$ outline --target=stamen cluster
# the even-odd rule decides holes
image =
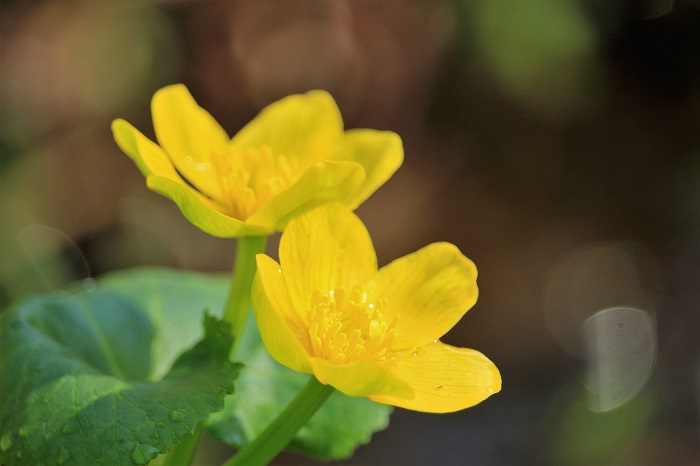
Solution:
[[[395,319],[391,322],[387,322],[382,314],[386,303],[383,299],[371,300],[363,287],[356,285],[349,290],[341,287],[325,292],[316,289],[308,299],[308,340],[311,354],[335,364],[342,364],[364,359],[372,359],[390,362],[395,359],[391,348],[396,338]]]
[[[274,154],[269,146],[265,145],[259,148],[239,153],[229,150],[212,154],[212,167],[216,172],[221,194],[220,203],[225,213],[233,217],[244,221],[259,209],[258,208],[276,194],[291,186],[297,178],[296,160],[291,160],[283,154]]]

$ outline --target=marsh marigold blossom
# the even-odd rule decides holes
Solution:
[[[379,402],[424,412],[450,412],[473,406],[501,389],[501,376],[496,366],[478,351],[450,346],[438,340],[456,324],[477,299],[476,268],[453,244],[435,243],[378,269],[375,251],[368,233],[361,221],[348,209],[335,202],[310,211],[290,221],[281,239],[279,250],[280,263],[263,254],[257,256],[258,271],[253,286],[254,312],[263,341],[272,357],[285,366],[300,372],[314,374],[318,380],[352,396],[363,396]]]
[[[131,158],[146,177],[149,188],[173,200],[192,223],[209,234],[221,237],[258,236],[282,230],[291,217],[329,201],[338,201],[354,209],[388,179],[403,162],[402,140],[395,133],[365,129],[344,131],[342,118],[334,100],[327,92],[317,90],[301,95],[292,95],[271,104],[231,139],[225,131],[207,111],[198,106],[184,85],[172,85],[156,91],[151,106],[157,144],[150,140],[126,121],[118,119],[111,124],[115,139],[121,149]]]

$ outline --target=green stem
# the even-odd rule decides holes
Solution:
[[[224,318],[231,323],[233,335],[235,339],[231,355],[232,357],[239,343],[248,317],[251,301],[251,288],[256,269],[256,255],[265,251],[267,236],[252,236],[250,237],[240,237],[238,240],[228,299],[226,304]]]
[[[291,440],[298,431],[314,414],[334,391],[332,386],[322,384],[312,375],[308,382],[275,421],[252,442],[242,448],[236,455],[225,462],[223,466],[256,466],[268,464]]]
[[[242,237],[238,239],[236,254],[232,274],[229,294],[225,308],[224,319],[230,322],[235,340],[231,353],[232,358],[241,337],[248,317],[251,301],[251,287],[256,271],[256,254],[264,252],[267,236],[255,236],[251,237]],[[167,453],[160,466],[177,466],[190,465],[195,453],[204,429],[200,424],[193,433],[184,437],[180,443],[176,445]]]
[[[193,433],[185,436],[180,443],[175,445],[170,449],[161,463],[160,466],[182,466],[191,464],[200,439],[204,431],[204,429],[200,423]]]

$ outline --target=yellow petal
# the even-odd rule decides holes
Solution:
[[[263,341],[270,355],[278,362],[296,371],[306,373],[313,373],[305,350],[294,334],[294,326],[299,323],[298,318],[292,305],[278,263],[264,254],[257,254],[257,272],[253,282],[252,291],[252,300],[255,318]]]
[[[348,290],[356,284],[364,284],[377,269],[376,256],[369,234],[359,218],[346,207],[338,203],[330,203],[310,211],[290,221],[280,241],[279,254],[283,272],[292,301],[297,309],[306,309],[309,298],[316,289],[324,293],[344,286]]]
[[[225,151],[229,140],[226,133],[211,115],[197,104],[185,86],[180,84],[165,87],[156,92],[152,100],[152,111],[155,131],[159,144],[167,152],[178,171],[193,185],[203,193],[214,199],[220,199],[220,188],[211,159],[212,153]]]
[[[182,182],[182,178],[176,172],[171,161],[162,149],[156,144],[147,138],[139,131],[123,119],[115,119],[111,126],[115,140],[120,148],[134,161],[141,172],[146,176],[154,175],[163,177]]]
[[[294,184],[287,189],[276,194],[265,203],[252,215],[246,220],[252,224],[266,226],[275,230],[282,230],[291,218],[320,205],[334,201],[341,201],[353,195],[361,185],[364,178],[364,174],[361,166],[354,162],[334,162],[326,161],[311,165]]]
[[[395,133],[387,131],[379,131],[368,129],[357,129],[346,132],[343,142],[342,147],[333,159],[355,161],[361,164],[365,171],[365,181],[352,198],[346,200],[345,204],[354,209],[364,201],[390,178],[402,164],[404,152],[401,138]]]
[[[343,133],[343,124],[340,112],[333,98],[325,91],[316,90],[300,95],[291,95],[271,104],[262,110],[255,118],[233,137],[232,144],[237,151],[243,153],[250,149],[256,149],[263,145],[269,146],[274,154],[283,154],[290,159],[299,161],[300,167],[319,161],[327,159],[341,141]]]
[[[371,400],[413,410],[436,413],[454,412],[477,404],[501,390],[501,376],[495,365],[481,353],[471,349],[454,347],[438,342],[419,349],[413,357],[411,353],[406,353],[399,359],[394,371],[396,377],[408,383],[415,390],[415,397],[411,399],[387,395],[370,396]]]
[[[150,189],[171,199],[177,204],[183,214],[189,221],[202,230],[214,236],[221,237],[232,237],[268,235],[274,232],[269,229],[249,224],[221,213],[217,210],[211,201],[198,192],[182,182],[178,182],[167,178],[155,176],[149,176],[146,183]]]
[[[397,336],[393,348],[398,350],[423,345],[438,339],[451,329],[476,302],[478,295],[478,290],[476,282],[477,272],[475,265],[458,250],[456,246],[448,243],[434,243],[423,248],[416,252],[396,260],[381,269],[376,278],[378,292],[386,301],[384,313],[386,320],[390,321],[398,315],[396,324]]]
[[[343,365],[336,365],[319,358],[311,358],[315,376],[321,383],[328,384],[349,396],[363,397],[372,395],[405,398],[413,398],[414,392],[409,384],[392,375],[390,371],[375,361],[365,360]]]

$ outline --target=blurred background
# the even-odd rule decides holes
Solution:
[[[182,82],[232,135],[268,103],[288,94],[321,87],[335,95],[347,126],[394,130],[403,137],[406,163],[358,212],[372,234],[381,265],[434,241],[454,242],[479,268],[480,301],[443,340],[454,345],[476,348],[491,358],[503,373],[503,391],[477,407],[456,414],[432,415],[396,410],[390,426],[343,464],[386,465],[613,464],[700,464],[700,2],[691,0],[435,0],[133,1],[4,1],[0,2],[1,296],[3,308],[28,294],[58,289],[68,282],[140,265],[162,265],[201,271],[228,271],[234,254],[233,241],[211,238],[186,222],[173,203],[147,190],[142,175],[111,139],[110,121],[121,116],[153,138],[149,107],[152,93],[166,84]],[[216,463],[231,453],[206,439],[199,464]],[[275,464],[317,464],[298,456],[282,455]]]

